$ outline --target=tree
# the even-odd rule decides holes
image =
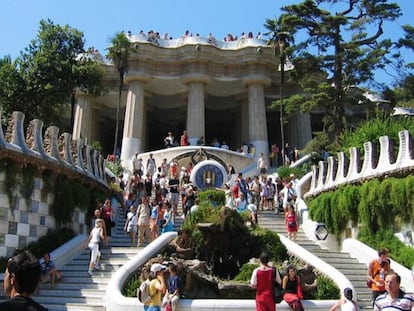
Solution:
[[[84,41],[82,32],[67,25],[63,26],[55,25],[51,20],[41,20],[37,37],[31,41],[29,45],[13,63],[1,62],[0,67],[0,77],[7,77],[7,81],[0,79],[0,102],[5,112],[10,113],[15,110],[23,111],[26,115],[26,119],[30,120],[34,118],[42,119],[47,125],[54,124],[61,120],[62,112],[67,109],[73,95],[73,91],[77,88],[94,95],[101,91],[101,80],[103,76],[102,66],[89,58],[79,58],[84,52]]]
[[[279,19],[283,28],[300,41],[289,48],[289,52],[294,55],[295,70],[290,73],[290,78],[302,87],[304,93],[285,99],[287,113],[308,112],[317,108],[324,113],[324,131],[328,132],[331,139],[335,141],[341,131],[345,128],[347,121],[345,110],[346,105],[358,103],[362,95],[354,92],[354,86],[374,84],[374,75],[376,70],[385,69],[390,65],[403,67],[404,63],[397,50],[402,47],[408,47],[412,43],[405,28],[407,41],[393,40],[384,37],[383,24],[389,22],[394,22],[402,15],[399,6],[395,3],[390,3],[386,0],[349,0],[345,1],[329,0],[306,0],[301,3],[282,7],[283,14]],[[327,6],[330,11],[322,9]]]
[[[116,110],[116,120],[115,131],[114,148],[113,153],[115,156],[118,142],[119,114],[121,102],[122,92],[124,85],[124,79],[125,75],[128,71],[128,62],[129,54],[132,49],[131,45],[129,40],[123,32],[118,32],[111,39],[111,45],[108,50],[107,58],[111,60],[114,64],[119,74],[119,85],[118,100]]]

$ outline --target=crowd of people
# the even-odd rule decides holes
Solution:
[[[255,35],[251,31],[246,33],[241,31],[240,36],[234,35],[232,33],[228,33],[223,39],[223,41],[227,42],[240,40],[245,39],[252,39],[254,38],[259,39],[263,39],[263,35],[260,31]],[[150,30],[145,33],[142,29],[139,33],[140,36],[144,36],[149,38],[154,37],[158,39],[169,40],[175,39],[167,33],[163,33],[162,37],[158,31]],[[179,37],[183,38],[196,36],[194,37],[198,37],[200,36],[199,32],[194,34],[188,30],[187,30]],[[132,31],[128,31],[124,32],[128,37],[132,37],[133,34]],[[209,32],[208,37],[209,38],[214,38],[213,34]]]

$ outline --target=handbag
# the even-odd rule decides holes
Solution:
[[[278,273],[275,267],[272,268],[273,272],[273,278],[272,276],[273,287],[273,297],[274,303],[280,303],[283,299],[283,289],[281,285],[276,280],[276,273]]]

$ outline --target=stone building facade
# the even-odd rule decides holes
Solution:
[[[199,36],[165,40],[143,35],[131,35],[130,40],[136,50],[129,57],[129,69],[125,77],[126,88],[122,91],[119,138],[119,151],[122,160],[130,160],[135,153],[163,148],[163,139],[170,130],[178,142],[183,130],[187,130],[191,144],[195,144],[200,137],[204,136],[208,145],[215,138],[221,142],[225,141],[234,151],[244,143],[254,146],[257,156],[261,152],[268,154],[270,144],[281,144],[280,117],[279,111],[268,108],[273,101],[280,98],[280,85],[279,58],[274,55],[274,49],[263,40],[243,38],[236,41],[226,42]],[[73,139],[83,138],[90,142],[95,140],[103,142],[105,151],[109,152],[113,150],[116,104],[118,100],[118,74],[113,66],[107,64],[105,82],[109,92],[95,99],[78,93],[75,111],[75,123],[73,131]],[[285,120],[285,141],[301,149],[311,138],[311,118],[308,113]],[[298,91],[294,86],[287,84],[284,94],[288,96]]]

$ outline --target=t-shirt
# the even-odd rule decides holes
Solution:
[[[181,292],[180,287],[181,289],[181,281],[178,275],[171,275],[168,280],[168,292],[171,294],[175,292],[178,288],[179,295],[177,296],[180,296]]]
[[[51,260],[50,259],[48,263],[45,262],[41,263],[41,271],[43,275],[48,275],[50,271],[54,268],[55,268],[55,265],[53,261]]]
[[[0,302],[0,311],[47,311],[48,309],[42,306],[32,299],[28,297],[19,296],[15,296],[14,298],[9,299],[5,301]]]
[[[170,194],[171,193],[178,193],[179,180],[177,179],[170,179],[168,183],[169,187]]]

